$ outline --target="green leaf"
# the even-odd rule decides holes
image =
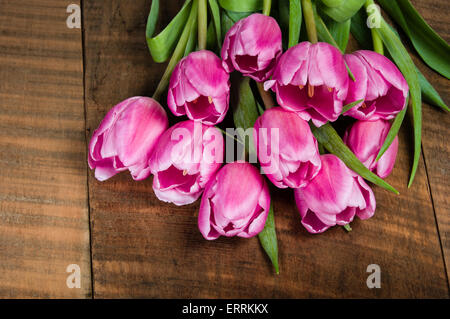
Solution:
[[[399,0],[395,1],[389,0],[380,0],[379,2],[382,6],[393,18],[400,26],[410,39],[415,48],[427,65],[448,79],[450,78],[450,46],[429,26],[412,5],[409,0]]]
[[[345,114],[346,112],[354,107],[364,101],[364,99],[362,99],[357,101],[356,101],[348,104],[344,106],[343,107],[341,114]]]
[[[242,128],[244,131],[248,129],[253,127],[255,122],[259,116],[257,106],[257,104],[250,86],[250,79],[247,77],[241,77],[238,85],[236,95],[237,100],[232,104],[235,105],[233,112],[233,117],[234,123],[236,128]],[[245,140],[245,136],[240,136],[241,140],[245,143],[247,151],[251,154],[256,154],[255,148],[253,142],[253,138],[249,138],[249,142],[248,146]],[[238,134],[240,133],[238,129]]]
[[[299,0],[290,0],[289,3],[289,36],[288,47],[291,47],[296,45],[299,41],[301,27],[302,21],[302,12],[301,1]]]
[[[365,2],[365,0],[345,0],[340,6],[334,7],[322,6],[322,11],[337,22],[344,22],[349,19],[361,9]]]
[[[351,20],[351,32],[354,37],[363,49],[372,49],[372,43],[370,40],[371,35],[369,30],[367,27],[365,19],[366,17],[365,10],[361,9]],[[448,107],[442,99],[439,94],[429,82],[418,68],[416,66],[416,70],[418,74],[422,95],[423,100],[428,103],[439,107],[447,111],[449,111]],[[399,37],[399,36],[395,29],[391,28],[394,33]],[[393,58],[388,54],[386,54],[391,60]]]
[[[168,24],[166,28],[157,35],[152,38],[155,28],[159,11],[159,1],[157,0],[152,2],[150,13],[147,21],[146,36],[147,43],[151,54],[154,61],[160,63],[165,62],[170,56],[172,54],[184,28],[187,22],[192,4],[191,0],[186,1],[182,8],[172,21]]]
[[[312,132],[319,142],[331,153],[337,156],[352,170],[365,179],[385,189],[398,194],[398,191],[382,179],[366,168],[342,140],[330,123],[317,127],[311,125]]]
[[[262,10],[263,6],[263,0],[219,0],[219,3],[222,8],[226,10],[237,12],[253,12],[257,11]]]
[[[221,29],[220,10],[218,4],[216,0],[208,0],[212,16],[212,20],[214,24],[216,34],[216,38],[219,50],[220,50],[221,46],[222,46]]]
[[[225,36],[228,31],[234,24],[235,23],[229,16],[224,9],[221,13],[221,22],[222,38],[225,38]]]
[[[426,102],[432,105],[438,106],[439,107],[446,111],[450,111],[448,107],[442,99],[439,94],[425,77],[417,68],[419,79],[419,83],[422,91],[423,99]]]
[[[215,51],[216,47],[217,47],[217,43],[216,39],[217,39],[214,25],[212,21],[210,21],[210,22],[207,29],[207,50],[214,51]],[[193,32],[194,34],[195,37],[195,32]]]
[[[241,12],[225,11],[226,13],[233,22],[235,23],[240,20],[247,17],[252,14],[254,13],[252,12]]]
[[[400,40],[387,23],[381,17],[381,23],[380,28],[375,29],[381,38],[387,49],[408,83],[410,91],[411,104],[413,116],[414,138],[414,156],[410,179],[408,185],[410,187],[414,179],[417,170],[420,157],[421,149],[422,115],[421,92],[417,70],[410,56]]]
[[[272,263],[274,267],[277,274],[279,274],[278,251],[277,239],[275,226],[273,206],[271,202],[270,208],[264,229],[258,234],[258,237],[262,246]]]
[[[351,19],[349,19],[343,22],[337,22],[333,20],[329,19],[329,21],[326,21],[326,24],[330,33],[335,40],[337,44],[341,51],[341,52],[345,53],[345,52],[349,39],[351,23]]]
[[[404,119],[407,109],[408,105],[409,95],[407,100],[405,108],[400,112],[397,115],[393,122],[391,127],[379,152],[376,158],[377,162],[383,155],[390,146],[394,140],[396,136],[397,136]]]
[[[321,0],[323,4],[329,7],[336,7],[340,6],[343,2],[345,0]]]

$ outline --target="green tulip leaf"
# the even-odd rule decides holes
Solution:
[[[191,0],[186,1],[182,8],[165,29],[161,31],[157,36],[153,36],[158,18],[159,10],[159,0],[154,0],[152,3],[150,12],[148,17],[146,31],[146,39],[151,54],[154,61],[160,63],[165,62],[173,52],[184,29],[187,22],[192,4]]]
[[[330,33],[335,40],[337,44],[341,51],[341,52],[345,53],[349,39],[351,23],[351,19],[349,19],[343,22],[337,22],[333,20],[329,19],[329,21],[325,21],[326,25],[327,26]]]
[[[413,115],[414,139],[414,158],[408,187],[410,187],[414,179],[417,170],[421,152],[422,113],[421,89],[417,69],[412,60],[409,54],[398,37],[388,24],[381,17],[381,23],[380,28],[375,29],[379,35],[390,54],[405,78],[409,86],[412,111]]]
[[[341,159],[346,165],[348,167],[365,179],[385,189],[398,194],[398,191],[382,179],[366,168],[350,149],[346,145],[330,123],[328,123],[319,127],[311,126],[312,131],[318,142],[324,146],[328,151]]]
[[[338,22],[344,22],[351,18],[355,14],[359,11],[364,4],[366,0],[344,0],[340,6],[334,7],[322,6],[322,11],[334,20]]]
[[[427,24],[410,2],[409,0],[399,0],[395,1],[389,0],[380,0],[379,2],[385,11],[386,10],[400,26],[410,39],[415,49],[425,62],[430,67],[448,79],[450,78],[450,46]]]
[[[222,45],[222,36],[220,14],[220,10],[218,5],[217,0],[208,0],[209,2],[210,9],[212,14],[212,20],[214,24],[214,28],[216,33],[216,38],[219,50],[221,50],[220,49]]]
[[[265,251],[272,263],[274,267],[277,274],[279,274],[278,251],[277,239],[276,232],[275,224],[273,206],[271,202],[270,208],[264,228],[258,235],[261,245]]]
[[[219,3],[222,8],[229,11],[240,12],[254,12],[262,10],[263,6],[263,0],[219,0]]]

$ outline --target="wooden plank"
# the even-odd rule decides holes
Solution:
[[[69,29],[66,24],[68,2],[31,0],[22,1],[2,0],[0,4],[0,220],[0,298],[82,298],[91,296],[89,236],[89,223],[87,205],[87,189],[83,84],[83,67],[81,29]],[[81,288],[69,289],[65,282],[70,273],[65,272],[69,264],[78,264],[81,271]]]
[[[447,140],[449,132],[450,122],[449,114],[428,105],[424,105],[423,118],[423,149],[426,165],[439,232],[446,265],[447,277],[450,272],[450,200],[448,196],[450,192],[450,184],[448,178],[450,171],[450,147]],[[448,3],[444,1],[419,1],[415,0],[413,3],[433,29],[437,31],[448,43],[450,40],[450,27],[448,13],[446,10]],[[420,69],[440,93],[446,103],[449,103],[450,91],[449,81],[435,72],[429,69],[418,57],[415,62],[419,65]]]
[[[89,175],[94,283],[95,297],[109,297],[242,298],[361,297],[375,298],[426,297],[448,298],[447,283],[427,180],[422,160],[413,189],[406,189],[411,160],[410,132],[406,126],[400,137],[400,150],[395,172],[387,179],[402,193],[399,197],[375,187],[378,204],[376,215],[370,220],[353,222],[353,232],[348,234],[341,228],[332,229],[321,235],[312,236],[302,228],[291,190],[273,190],[273,195],[280,251],[280,276],[275,275],[257,239],[224,238],[211,242],[203,239],[197,228],[198,203],[183,207],[178,207],[158,201],[152,191],[152,179],[135,183],[127,173],[121,174],[103,183],[96,181],[91,171]],[[86,88],[87,128],[92,132],[109,109],[118,102],[132,95],[152,95],[164,67],[152,62],[145,43],[144,28],[150,1],[143,0],[130,2],[113,0],[106,2],[86,2],[84,9],[85,24]],[[367,289],[368,264],[377,264],[381,267],[382,289]],[[171,1],[163,6],[163,16],[165,21],[177,11],[183,1]]]

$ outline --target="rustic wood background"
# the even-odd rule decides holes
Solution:
[[[410,126],[404,126],[400,135],[400,149],[395,171],[387,180],[402,193],[399,197],[375,187],[378,207],[374,217],[366,222],[354,221],[352,232],[347,234],[342,228],[334,228],[319,236],[310,235],[301,227],[291,191],[274,190],[273,196],[280,252],[280,275],[274,275],[268,260],[256,239],[221,239],[211,242],[205,241],[197,229],[198,203],[183,207],[158,202],[152,191],[151,179],[135,183],[126,172],[102,183],[95,180],[86,163],[87,142],[105,114],[116,103],[130,96],[152,94],[166,65],[153,63],[146,47],[144,31],[151,0],[66,1],[58,0],[0,0],[0,298],[116,298],[120,297],[225,298],[307,298],[311,297],[392,298],[449,298],[450,233],[449,162],[450,147],[446,139],[449,133],[450,117],[429,105],[424,106],[423,152],[416,180],[411,190],[406,188],[411,162]],[[414,5],[437,32],[450,42],[448,0],[412,0]],[[421,69],[448,103],[450,95],[449,82],[427,68],[415,57]],[[82,7],[83,24],[81,29],[68,29],[66,8],[71,2]],[[373,263],[381,266],[382,289],[368,289],[366,267]],[[78,264],[82,270],[81,288],[68,289],[66,285],[68,264]],[[181,6],[182,0],[172,0],[162,5],[161,24],[166,24]]]

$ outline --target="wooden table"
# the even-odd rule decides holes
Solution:
[[[269,262],[256,239],[221,239],[211,242],[205,241],[197,229],[198,203],[183,207],[158,202],[152,191],[152,180],[135,182],[125,172],[104,183],[96,181],[86,165],[87,141],[107,111],[116,103],[130,96],[141,95],[151,96],[166,65],[153,63],[146,47],[144,31],[151,0],[66,1],[56,0],[0,0],[0,297],[77,298],[133,297],[260,298],[305,298],[316,297],[387,298],[449,298],[450,237],[449,162],[450,147],[448,141],[450,116],[428,105],[424,105],[423,153],[413,188],[406,188],[411,162],[410,126],[405,125],[400,134],[400,149],[395,171],[387,180],[402,193],[397,196],[375,187],[378,207],[375,216],[367,221],[354,221],[351,234],[339,227],[318,236],[311,235],[302,229],[291,191],[273,190],[280,255],[280,275],[274,275]],[[449,42],[450,32],[447,0],[414,0],[414,5],[438,33]],[[415,57],[421,69],[448,103],[450,99],[450,87],[447,81],[426,67]],[[81,5],[83,17],[82,29],[66,27],[66,7],[71,3]],[[367,289],[368,264],[378,264],[381,268],[381,289]],[[71,264],[80,265],[81,287],[68,289],[66,267]],[[174,1],[162,6],[162,23],[167,23],[184,1]]]

